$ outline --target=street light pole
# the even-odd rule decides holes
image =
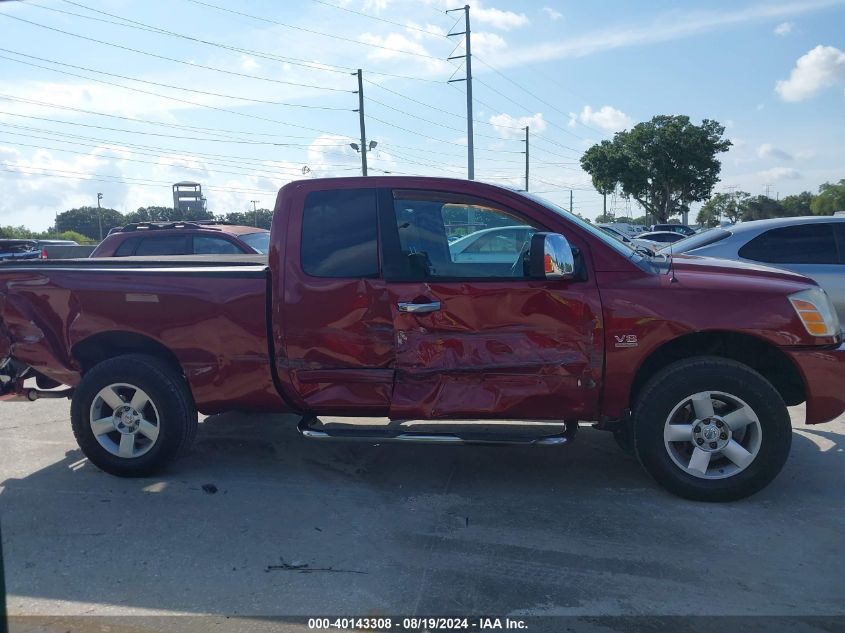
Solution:
[[[102,226],[101,201],[103,197],[103,193],[97,193],[98,215],[99,237],[99,241],[103,241]]]

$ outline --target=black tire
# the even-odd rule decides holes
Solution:
[[[672,493],[688,499],[703,501],[733,501],[754,494],[770,483],[779,473],[786,461],[791,447],[791,423],[786,405],[777,390],[761,375],[746,365],[719,357],[697,357],[673,363],[652,377],[641,391],[636,403],[633,418],[634,447],[639,461],[655,480]],[[709,479],[691,474],[676,463],[664,441],[664,426],[675,408],[693,395],[702,392],[721,392],[739,399],[751,408],[759,423],[759,432],[756,457],[742,470],[722,479]],[[733,468],[719,453],[712,453],[712,457]],[[670,446],[683,449],[687,442],[681,441]],[[696,450],[691,437],[688,450]]]
[[[178,370],[154,357],[141,354],[129,354],[102,361],[86,373],[75,391],[71,405],[71,423],[78,445],[89,460],[104,471],[120,477],[146,477],[158,472],[189,448],[197,428],[197,413],[187,383]],[[158,433],[154,442],[141,438],[150,445],[143,454],[135,457],[123,457],[114,454],[102,445],[92,429],[91,416],[92,407],[101,390],[118,383],[134,386],[147,394],[154,408]],[[117,442],[121,436],[117,430],[102,435]]]

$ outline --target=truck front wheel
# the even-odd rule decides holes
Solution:
[[[787,408],[781,396],[763,376],[743,364],[718,357],[699,357],[673,363],[654,376],[643,389],[635,405],[633,421],[634,446],[638,459],[655,480],[673,493],[689,499],[705,501],[729,501],[746,497],[760,490],[773,480],[783,467],[791,448],[791,424]]]
[[[71,406],[72,428],[78,444],[87,458],[98,467],[111,474],[124,477],[140,477],[152,475],[163,468],[190,444],[197,428],[197,414],[186,381],[176,370],[154,357],[138,354],[130,354],[109,359],[98,364],[85,374],[74,394]]]

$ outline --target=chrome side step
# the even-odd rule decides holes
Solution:
[[[412,443],[449,444],[523,445],[561,445],[569,443],[575,439],[578,427],[578,422],[566,422],[566,427],[563,433],[542,436],[507,433],[495,433],[466,430],[439,433],[406,431],[399,429],[320,428],[317,417],[303,417],[297,427],[299,433],[309,439],[328,441],[348,441],[374,443],[374,444],[399,442]]]

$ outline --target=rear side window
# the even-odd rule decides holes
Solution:
[[[166,236],[146,237],[142,238],[135,254],[139,256],[164,255],[182,255],[187,254],[186,247],[186,237],[182,235]]]
[[[315,277],[377,277],[379,273],[377,234],[377,210],[376,193],[374,189],[315,191],[308,195],[304,204],[301,243],[301,263],[303,271]]]
[[[204,236],[193,236],[194,254],[241,254],[243,251],[234,244],[223,238]]]
[[[828,223],[814,223],[773,229],[756,237],[739,250],[740,257],[756,261],[768,263],[816,264],[833,264],[840,263],[833,227]]]
[[[114,256],[120,257],[125,256],[129,256],[133,255],[136,248],[141,238],[133,237],[135,238],[130,238],[122,242],[114,252]]]

